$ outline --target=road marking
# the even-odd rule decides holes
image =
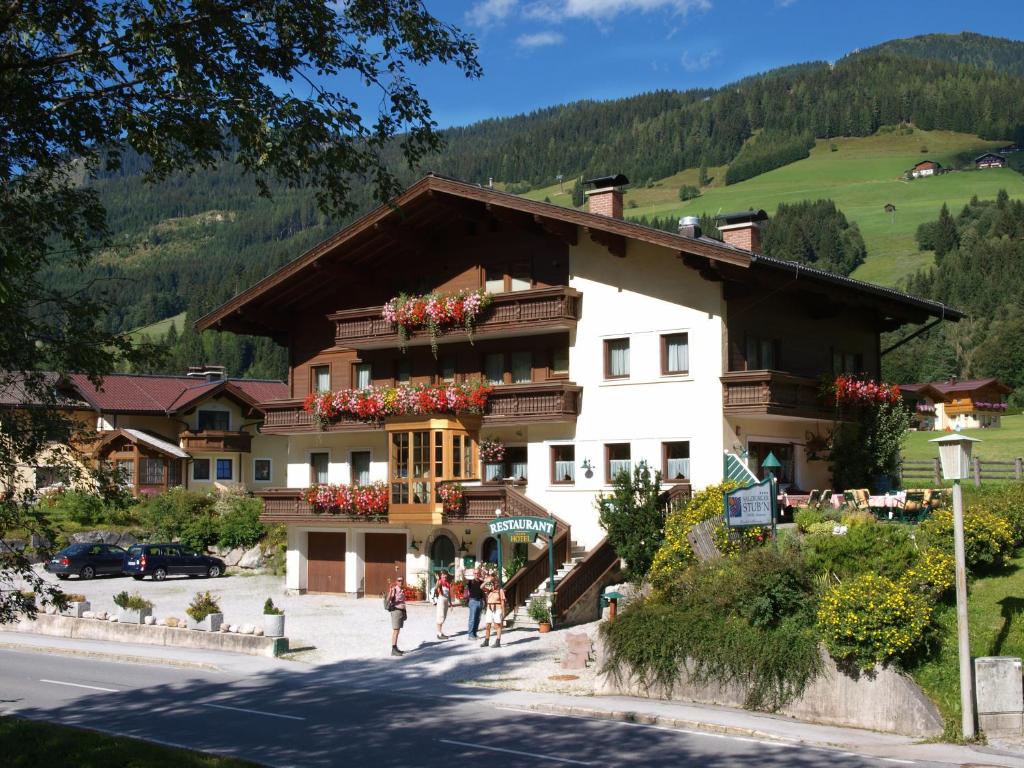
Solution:
[[[901,759],[889,758],[881,758],[882,761],[888,762],[907,765],[912,765],[916,764],[915,761]]]
[[[210,703],[203,703],[202,706],[246,713],[285,719],[299,721],[306,721],[305,717],[286,715],[250,709]]]
[[[119,692],[119,689],[112,689],[108,688],[75,683],[60,681],[45,679],[41,679],[40,682],[59,685],[93,690],[105,692]]]
[[[439,742],[454,745],[461,746],[473,749],[479,749],[496,752],[526,756],[538,759],[588,766],[594,765],[594,763],[581,761],[568,758],[532,753],[528,752],[497,747],[484,746],[478,743],[470,743],[452,740],[442,739],[438,739]]]

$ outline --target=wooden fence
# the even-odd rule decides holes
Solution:
[[[972,457],[972,475],[975,486],[979,487],[984,480],[1019,481],[1024,480],[1024,458],[1018,457],[1012,460],[1001,461],[995,460],[983,460],[978,457]],[[942,485],[943,480],[940,461],[938,458],[919,460],[903,460],[901,477],[903,488],[924,482],[938,487]]]

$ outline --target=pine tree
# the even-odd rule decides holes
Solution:
[[[944,202],[941,209],[934,234],[933,244],[936,256],[936,264],[941,265],[942,259],[959,244],[959,237],[956,224],[949,212],[948,207]]]
[[[576,177],[576,180],[572,192],[572,203],[574,207],[580,207],[584,204],[585,198],[582,181],[582,176]]]

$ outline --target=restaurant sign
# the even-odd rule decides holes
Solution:
[[[550,537],[554,535],[556,525],[554,518],[542,517],[504,517],[496,519],[488,523],[490,535],[497,536],[504,534],[520,535],[525,534],[530,536],[531,540],[539,534]]]
[[[771,477],[751,486],[724,493],[724,513],[727,526],[733,528],[760,526],[773,526],[775,519],[775,507],[776,503],[774,485]]]

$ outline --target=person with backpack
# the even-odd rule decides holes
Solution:
[[[395,582],[389,589],[385,597],[385,609],[390,613],[392,631],[391,636],[391,656],[401,656],[405,653],[398,648],[398,637],[407,617],[403,577],[398,576]]]
[[[441,571],[433,593],[436,610],[437,639],[442,640],[446,640],[450,638],[443,631],[443,624],[446,618],[451,602],[451,596],[452,586],[447,571]]]
[[[501,636],[504,623],[506,603],[506,597],[504,589],[496,583],[495,577],[489,574],[484,583],[482,589],[486,597],[486,609],[484,615],[485,637],[480,647],[487,647],[490,643],[491,630],[493,625],[496,635],[493,647],[497,648],[501,647]]]

